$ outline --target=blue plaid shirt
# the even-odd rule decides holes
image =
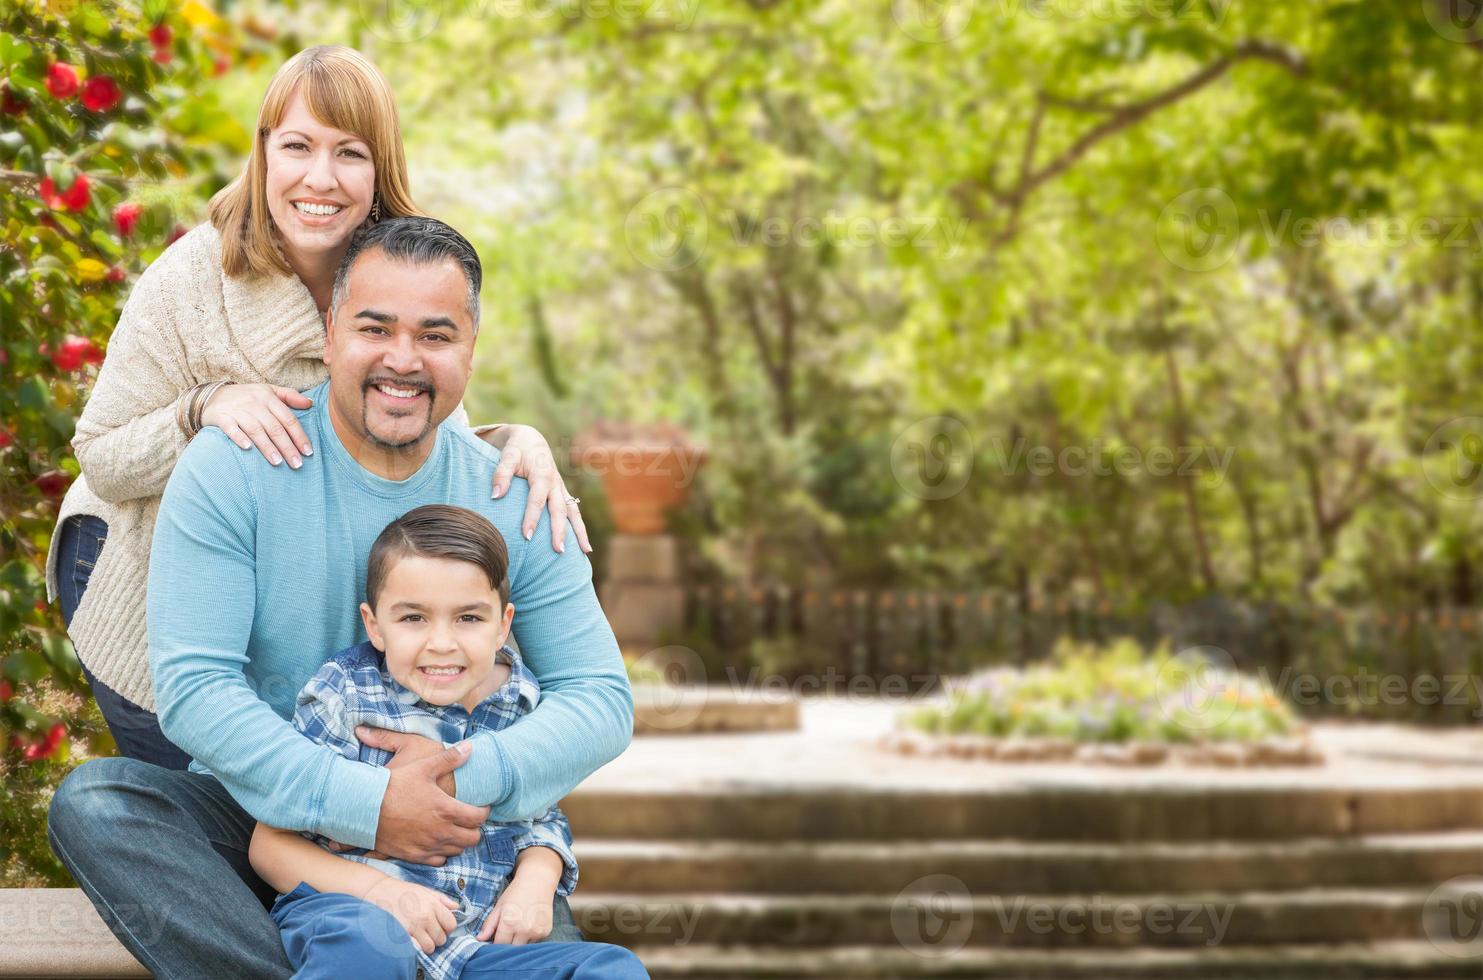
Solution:
[[[350,759],[385,767],[393,753],[362,744],[354,732],[358,724],[417,734],[450,746],[481,731],[505,729],[536,707],[541,692],[537,681],[510,647],[500,649],[497,660],[510,666],[509,681],[470,711],[459,704],[433,705],[397,682],[384,668],[384,657],[370,642],[364,642],[328,660],[298,694],[293,726],[313,741],[329,745]],[[428,978],[455,978],[482,943],[474,937],[512,876],[517,853],[531,846],[546,846],[560,854],[565,868],[556,893],[570,896],[579,875],[567,818],[555,805],[535,819],[516,822],[485,822],[481,843],[435,867],[397,860],[368,858],[364,849],[341,852],[342,856],[373,867],[390,876],[429,887],[458,901],[457,927],[432,954],[419,953],[419,960]],[[305,831],[304,835],[324,847],[328,839]]]

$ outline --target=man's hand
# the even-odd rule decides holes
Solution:
[[[387,769],[394,769],[441,754],[446,749],[440,742],[419,735],[361,725],[356,727],[356,735],[364,744],[392,752],[393,756],[387,765]],[[438,785],[448,796],[456,796],[455,776],[451,771],[438,776]]]
[[[462,803],[442,790],[438,781],[468,760],[471,746],[465,741],[425,758],[389,765],[390,777],[380,809],[375,850],[400,859],[432,866],[442,866],[448,858],[478,844],[481,838],[480,829],[490,809]]]

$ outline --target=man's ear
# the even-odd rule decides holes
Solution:
[[[329,366],[331,359],[331,352],[334,340],[334,313],[333,306],[325,311],[325,328],[326,332],[324,350],[322,356],[322,362]]]
[[[369,639],[374,647],[383,653],[385,652],[384,638],[373,611],[367,603],[362,602],[359,607],[361,617]]]

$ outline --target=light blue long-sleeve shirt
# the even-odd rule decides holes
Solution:
[[[359,465],[340,442],[329,420],[327,382],[306,392],[314,407],[295,412],[315,451],[296,471],[239,448],[215,427],[203,430],[182,453],[164,493],[152,545],[148,583],[149,650],[158,712],[164,734],[195,759],[193,769],[211,771],[255,818],[274,827],[312,831],[354,846],[373,847],[389,770],[351,760],[296,733],[290,723],[297,693],[327,659],[366,638],[358,612],[371,544],[387,523],[415,507],[435,502],[464,506],[489,517],[507,541],[515,640],[546,695],[536,710],[514,727],[473,737],[471,758],[455,772],[459,799],[491,807],[493,820],[521,820],[543,812],[627,745],[632,733],[632,697],[615,638],[592,589],[590,565],[568,527],[564,554],[553,551],[545,512],[530,542],[520,532],[529,486],[517,478],[502,499],[489,498],[499,452],[451,419],[438,428],[430,458],[406,481],[387,481]]]

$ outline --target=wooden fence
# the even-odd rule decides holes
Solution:
[[[1226,652],[1239,669],[1259,674],[1308,713],[1483,723],[1483,610],[1451,609],[1399,611],[1255,605],[1212,598],[1181,606],[1157,603],[1136,611],[1085,601],[1028,599],[996,591],[797,589],[791,588],[694,587],[687,594],[685,634],[675,639],[699,651],[713,680],[757,670],[788,679],[808,677],[903,679],[913,692],[931,688],[940,677],[960,675],[995,665],[1027,665],[1044,659],[1062,637],[1101,643],[1128,636],[1149,647],[1164,641],[1175,651],[1207,645]]]

